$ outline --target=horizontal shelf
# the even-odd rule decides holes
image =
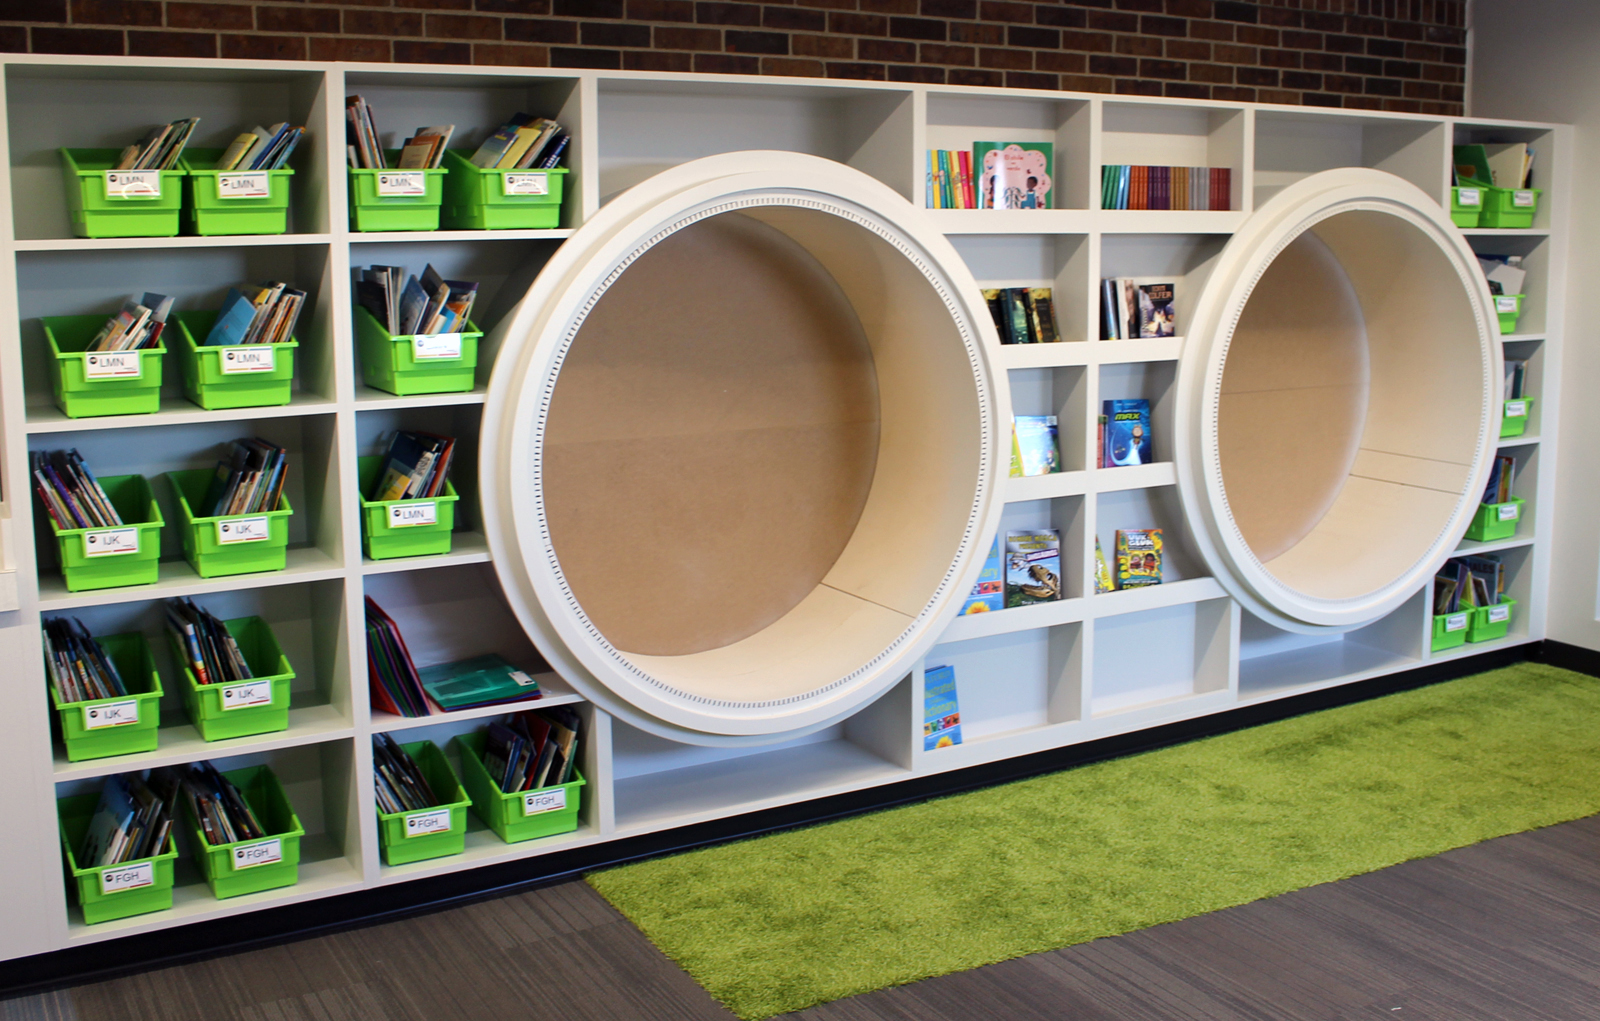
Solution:
[[[1469,657],[1474,654],[1481,653],[1528,643],[1533,640],[1525,633],[1512,631],[1502,638],[1489,641],[1474,643],[1470,642],[1450,649],[1429,653],[1428,660],[1435,661]]]
[[[378,883],[384,884],[409,880],[424,876],[443,874],[502,862],[513,861],[569,848],[599,840],[598,831],[580,822],[578,828],[571,832],[507,844],[469,811],[464,850],[459,854],[396,866],[380,866]]]
[[[1090,473],[1086,471],[1069,471],[1033,476],[1008,477],[1005,481],[1005,501],[1010,502],[1021,502],[1085,494],[1088,490]]]
[[[1515,535],[1506,539],[1483,542],[1467,540],[1462,540],[1455,549],[1454,554],[1460,556],[1477,555],[1533,545],[1536,537],[1524,535]]]
[[[1248,214],[1242,211],[1051,209],[1047,210],[925,209],[937,230],[947,235],[1001,235],[1114,233],[1231,234],[1238,230]]]
[[[334,413],[338,407],[337,402],[315,394],[295,393],[288,405],[220,410],[205,410],[181,397],[162,398],[160,410],[151,414],[102,416],[72,419],[62,413],[52,404],[36,404],[28,406],[26,424],[29,433],[54,433],[96,431],[108,429],[195,425],[209,422],[251,420],[303,416]]]
[[[329,244],[333,236],[325,233],[287,233],[285,234],[156,237],[19,239],[12,243],[18,252],[40,251],[45,252],[70,251],[151,250],[167,250]]]
[[[402,717],[376,709],[372,711],[372,729],[377,732],[396,732],[459,721],[498,716],[530,709],[536,709],[584,702],[583,698],[568,689],[560,676],[552,672],[535,675],[544,697],[514,702],[481,706],[444,713],[412,718]]]
[[[478,531],[452,533],[452,551],[447,554],[376,560],[364,558],[361,567],[362,573],[369,575],[423,570],[454,565],[489,562],[491,558],[485,536]]]
[[[300,547],[287,550],[287,565],[285,570],[206,579],[199,577],[185,560],[161,562],[158,581],[154,584],[105,589],[74,593],[68,591],[59,572],[39,578],[39,607],[44,613],[80,607],[201,595],[216,592],[289,585],[342,577],[345,572],[341,564],[316,547]]]
[[[1042,344],[1010,344],[1000,346],[1000,366],[1009,370],[1099,364],[1103,365],[1140,362],[1177,360],[1181,353],[1184,338],[1171,337],[1128,340],[1073,342]]]
[[[1495,237],[1499,236],[1512,237],[1526,236],[1535,237],[1548,236],[1551,232],[1549,228],[1532,227],[1528,228],[1497,228],[1478,227],[1474,228],[1463,228],[1462,233],[1470,237],[1474,236]]]
[[[1008,477],[1006,481],[1005,502],[1021,502],[1084,494],[1088,492],[1103,493],[1175,485],[1175,465],[1171,462],[1158,462],[1154,464],[1062,472],[1033,476]]]
[[[1240,660],[1239,672],[1239,701],[1244,702],[1282,698],[1391,673],[1419,665],[1418,658],[1363,644],[1344,638],[1298,649]]]
[[[349,232],[349,240],[351,244],[478,241],[485,240],[561,240],[569,237],[575,232],[571,229],[554,229],[460,230],[377,232]]]
[[[1144,465],[1094,469],[1090,471],[1091,487],[1095,492],[1102,493],[1174,485],[1176,481],[1175,464],[1165,461]]]
[[[1162,584],[1095,594],[1087,597],[1088,615],[1097,618],[1102,618],[1225,597],[1228,593],[1214,578],[1204,577],[1167,582]]]
[[[1516,446],[1536,444],[1540,442],[1540,437],[1536,434],[1525,434],[1520,436],[1507,437],[1501,438],[1498,442],[1498,446],[1502,448]]]
[[[318,743],[352,737],[354,726],[330,704],[289,709],[289,729],[275,733],[208,742],[203,739],[181,710],[170,711],[158,731],[158,748],[153,751],[70,763],[58,745],[54,752],[54,782],[100,776],[242,754]]]
[[[1542,340],[1546,338],[1546,333],[1542,332],[1523,333],[1500,334],[1501,343],[1512,342],[1522,342]]]
[[[1166,337],[1118,340],[1105,340],[1094,342],[1091,346],[1095,347],[1095,361],[1100,364],[1111,364],[1176,360],[1180,357],[1184,341],[1184,337]]]
[[[1018,632],[1080,621],[1087,615],[1087,599],[1075,598],[957,616],[938,639],[940,644]]]
[[[1249,214],[1240,210],[1184,211],[1152,210],[1101,210],[1098,227],[1102,233],[1233,234],[1243,225]]]
[[[355,399],[356,411],[381,410],[395,408],[411,408],[482,404],[486,398],[487,384],[480,383],[473,390],[466,392],[405,396],[398,396],[358,384]]]

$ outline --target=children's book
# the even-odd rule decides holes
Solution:
[[[978,581],[960,611],[962,615],[1000,610],[1004,608],[1004,584],[1001,567],[1000,542],[998,536],[991,547]]]
[[[1052,292],[1052,288],[1034,288],[1028,290],[1028,304],[1031,316],[1031,325],[1037,343],[1055,343],[1061,339],[1056,327]]]
[[[1143,529],[1139,530],[1116,530],[1117,586],[1121,589],[1158,585],[1162,580],[1162,531],[1158,529]]]
[[[973,151],[973,159],[979,174],[979,203],[982,208],[1005,209],[1051,209],[1053,144],[1042,142],[976,142]]]
[[[1100,539],[1096,535],[1095,542],[1095,593],[1099,594],[1114,591],[1115,585],[1109,570]]]
[[[1145,399],[1110,399],[1103,402],[1103,414],[1105,418],[1105,432],[1102,467],[1139,465],[1153,463],[1149,401]]]
[[[1013,463],[1020,466],[1020,475],[1027,477],[1053,473],[1059,470],[1058,429],[1056,416],[1014,416],[1013,443]]]
[[[925,714],[924,733],[925,751],[961,744],[960,720],[954,668],[947,665],[927,668],[925,672]]]
[[[1169,283],[1136,284],[1137,298],[1138,338],[1170,337],[1175,335],[1175,318],[1173,306],[1174,294],[1174,285]]]
[[[1060,533],[1056,529],[1037,530],[1007,531],[1005,546],[1005,573],[1006,607],[1014,607],[1061,599],[1061,576]]]

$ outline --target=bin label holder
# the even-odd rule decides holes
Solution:
[[[1512,194],[1512,204],[1515,207],[1526,208],[1535,206],[1535,197],[1532,190],[1515,190]]]
[[[119,527],[115,528],[90,530],[83,533],[83,553],[86,558],[91,558],[139,553],[140,548],[139,531],[138,527]]]
[[[101,870],[99,874],[100,894],[107,895],[155,885],[154,861],[144,861],[131,865],[110,867]]]
[[[231,861],[233,870],[238,871],[261,866],[281,863],[283,859],[281,838],[274,838],[237,845],[232,848]]]
[[[562,810],[567,808],[566,787],[557,787],[553,789],[537,790],[524,793],[522,800],[522,815],[527,816]]]
[[[405,838],[411,838],[440,833],[449,832],[451,828],[451,808],[442,808],[410,813],[404,818]]]
[[[1481,189],[1473,187],[1459,187],[1457,191],[1457,203],[1464,207],[1480,207],[1482,203],[1482,194]]]
[[[161,172],[157,170],[106,170],[105,175],[105,194],[108,199],[160,199],[162,192]]]
[[[142,360],[138,350],[113,352],[95,352],[86,355],[84,359],[84,378],[88,381],[126,379],[136,379],[142,377]]]
[[[273,687],[270,680],[256,680],[248,682],[230,685],[222,688],[220,692],[222,710],[227,711],[269,704],[273,701]]]
[[[1527,405],[1525,399],[1517,399],[1505,403],[1504,408],[1504,416],[1509,418],[1526,417],[1527,413]]]
[[[426,196],[426,174],[421,171],[408,171],[406,172],[387,172],[377,175],[376,192],[379,197]]]
[[[270,540],[270,520],[266,515],[243,517],[229,517],[215,521],[216,540],[219,545],[229,545]]]
[[[1495,605],[1487,608],[1487,621],[1492,624],[1497,623],[1501,623],[1509,620],[1511,607],[1507,605]]]
[[[458,333],[445,333],[447,334],[413,335],[413,358],[418,361],[434,359],[445,360],[462,358],[462,335]]]
[[[270,198],[270,178],[266,171],[219,173],[216,178],[217,196],[221,200],[238,199],[253,199]]]
[[[1499,505],[1497,509],[1497,516],[1499,521],[1513,521],[1518,519],[1520,511],[1520,507],[1515,503],[1510,502]]]
[[[219,364],[222,374],[235,374],[269,372],[275,371],[275,353],[273,344],[260,344],[229,347],[222,351]]]
[[[388,527],[397,528],[432,525],[437,524],[437,502],[432,500],[410,502],[409,501],[391,504],[388,508]]]
[[[1518,310],[1517,296],[1513,295],[1500,295],[1495,297],[1495,308],[1497,313],[1516,313]]]
[[[124,701],[101,703],[83,707],[83,726],[86,731],[139,723],[140,716],[139,702],[134,698]]]
[[[1469,614],[1463,612],[1448,615],[1445,619],[1444,624],[1444,632],[1451,633],[1467,628]]]
[[[506,173],[502,175],[502,194],[506,196],[544,196],[549,194],[549,179],[547,173]]]

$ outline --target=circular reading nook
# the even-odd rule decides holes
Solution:
[[[1176,453],[1179,487],[1196,545],[1217,579],[1253,614],[1280,628],[1298,631],[1359,627],[1393,610],[1421,588],[1456,546],[1480,499],[1496,444],[1503,361],[1488,291],[1471,249],[1436,201],[1402,179],[1371,169],[1341,169],[1314,175],[1284,189],[1254,213],[1218,257],[1201,293],[1180,368]]]
[[[615,197],[567,241],[492,339],[500,348],[486,404],[481,462],[485,528],[508,601],[554,667],[592,700],[641,728],[682,741],[710,744],[760,743],[797,737],[840,721],[902,679],[952,617],[980,570],[1003,503],[1006,375],[989,364],[993,326],[974,281],[954,250],[899,193],[840,163],[792,153],[738,153],[685,163]]]

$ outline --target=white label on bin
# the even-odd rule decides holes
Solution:
[[[1518,312],[1518,304],[1516,296],[1495,296],[1495,308],[1497,313],[1514,313]]]
[[[1526,417],[1527,413],[1527,405],[1525,400],[1514,400],[1512,401],[1507,401],[1504,406],[1504,417],[1511,418]]]
[[[133,379],[142,377],[142,361],[138,351],[124,351],[120,352],[100,352],[84,355],[84,375],[86,380]]]
[[[1497,511],[1498,520],[1503,521],[1513,521],[1518,519],[1520,511],[1519,505],[1513,503],[1500,504]]]
[[[265,516],[229,518],[215,522],[217,543],[221,545],[265,541],[270,538],[270,520]]]
[[[393,503],[388,507],[388,527],[393,528],[433,525],[437,523],[437,503],[433,501]]]
[[[1488,608],[1487,613],[1488,623],[1500,623],[1505,622],[1509,619],[1511,607],[1507,605],[1496,605]]]
[[[154,862],[146,861],[136,864],[104,869],[100,872],[100,891],[103,896],[154,885]]]
[[[219,173],[216,178],[218,199],[250,199],[270,197],[270,181],[268,173],[264,171]]]
[[[279,863],[283,860],[281,842],[278,837],[257,842],[235,846],[232,851],[232,867],[236,871],[254,867]]]
[[[1514,207],[1532,207],[1535,203],[1535,197],[1533,191],[1529,190],[1518,190],[1513,192],[1512,199],[1512,203]]]
[[[139,533],[136,527],[117,528],[88,531],[83,534],[83,555],[89,558],[138,553],[139,549]]]
[[[429,335],[417,335],[413,337],[413,356],[415,360],[444,359],[458,359],[462,357],[462,335],[458,333]]]
[[[1466,629],[1468,616],[1466,613],[1458,613],[1446,616],[1444,630],[1449,633]]]
[[[160,170],[107,170],[105,174],[105,189],[107,198],[135,199],[160,198],[162,187]]]
[[[566,791],[565,787],[557,787],[552,789],[527,792],[523,796],[523,815],[527,816],[565,809],[567,806]]]
[[[139,703],[137,699],[86,706],[82,709],[84,730],[94,730],[123,725],[139,723]]]
[[[526,195],[541,196],[549,194],[549,186],[548,175],[544,173],[506,173],[502,175],[503,187],[503,195],[509,196],[518,195]]]
[[[417,837],[449,831],[451,827],[451,810],[446,808],[427,811],[415,812],[404,817],[405,838]]]
[[[530,676],[522,671],[515,670],[510,673],[509,677],[520,686],[534,686],[538,683]]]
[[[1467,206],[1476,207],[1481,205],[1481,191],[1477,188],[1462,187],[1457,190],[1457,203],[1462,206]]]
[[[225,348],[221,354],[220,367],[223,374],[270,372],[275,370],[275,353],[273,344],[260,344]]]
[[[424,196],[426,192],[426,175],[420,171],[411,171],[407,172],[387,172],[378,174],[376,191],[379,197],[406,196]]]
[[[225,711],[270,704],[273,700],[272,682],[263,680],[231,685],[221,689],[221,709]]]

